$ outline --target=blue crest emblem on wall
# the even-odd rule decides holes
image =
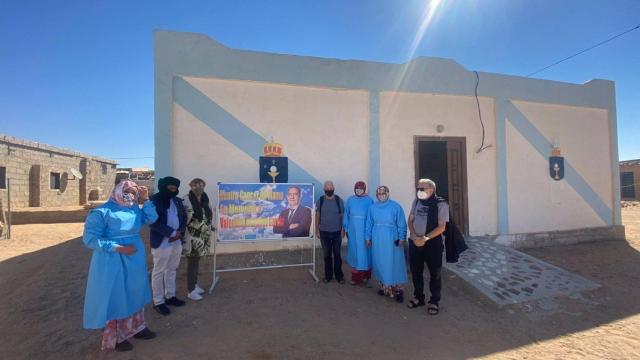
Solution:
[[[260,168],[259,173],[260,183],[288,183],[288,158],[284,156],[284,147],[280,144],[275,142],[273,138],[263,146],[263,156],[259,156],[259,164]]]
[[[551,156],[549,159],[549,166],[550,174],[551,178],[557,181],[562,180],[564,177],[564,157],[560,156]]]

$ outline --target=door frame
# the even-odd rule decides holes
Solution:
[[[462,153],[461,168],[462,205],[462,215],[464,224],[457,224],[459,229],[467,236],[469,233],[468,194],[468,181],[467,162],[466,137],[457,137],[445,136],[441,137],[437,136],[424,136],[414,135],[414,184],[416,184],[419,178],[419,143],[431,141],[457,142],[461,144]],[[450,172],[449,165],[449,161],[447,158],[447,172]],[[451,184],[451,180],[448,173],[447,175]]]

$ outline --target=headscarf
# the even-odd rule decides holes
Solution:
[[[190,201],[194,212],[193,217],[199,221],[203,221],[203,210],[206,217],[205,221],[207,224],[211,224],[212,218],[212,211],[209,205],[209,200],[208,196],[204,190],[199,194],[190,189],[190,191],[188,196]],[[206,185],[205,181],[199,178],[195,178],[189,183],[190,187],[197,183],[203,183],[203,190]],[[198,201],[198,195],[201,198]]]
[[[129,180],[123,180],[115,186],[110,197],[110,199],[114,201],[121,206],[130,207],[135,203],[135,200],[131,201],[126,201],[124,198],[124,192],[132,188],[138,188],[137,184],[133,181]]]
[[[168,209],[170,205],[170,200],[178,195],[179,189],[175,192],[169,191],[167,187],[173,185],[179,188],[180,184],[180,180],[170,176],[169,176],[159,179],[158,184],[158,191],[164,207]]]
[[[357,181],[354,186],[354,194],[357,189],[363,190],[363,191],[362,195],[356,195],[360,197],[365,196],[366,196],[366,183],[363,181]]]

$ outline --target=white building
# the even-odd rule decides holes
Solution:
[[[471,235],[499,235],[497,241],[515,246],[531,246],[601,237],[624,237],[621,221],[614,82],[596,79],[582,85],[471,71],[451,60],[419,57],[404,65],[284,55],[231,49],[203,35],[160,31],[155,33],[155,165],[158,178],[171,174],[183,180],[183,195],[191,178],[200,177],[207,180],[214,204],[216,182],[258,182],[258,160],[264,144],[272,137],[283,145],[289,160],[289,182],[314,182],[319,192],[325,179],[333,179],[339,195],[348,198],[357,179],[366,181],[372,194],[379,183],[389,186],[392,198],[401,203],[407,212],[415,195],[415,179],[429,176],[438,183],[438,193],[450,199],[456,221]],[[564,179],[557,181],[550,176],[549,158],[556,147],[564,157]],[[280,244],[225,245],[222,252],[278,248]]]

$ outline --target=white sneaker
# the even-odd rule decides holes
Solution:
[[[206,291],[203,289],[197,284],[195,286],[194,292],[195,290],[199,295],[200,293],[200,295],[205,293]]]
[[[197,289],[195,289],[187,295],[188,298],[192,300],[197,301],[202,300],[203,298],[197,291]]]

